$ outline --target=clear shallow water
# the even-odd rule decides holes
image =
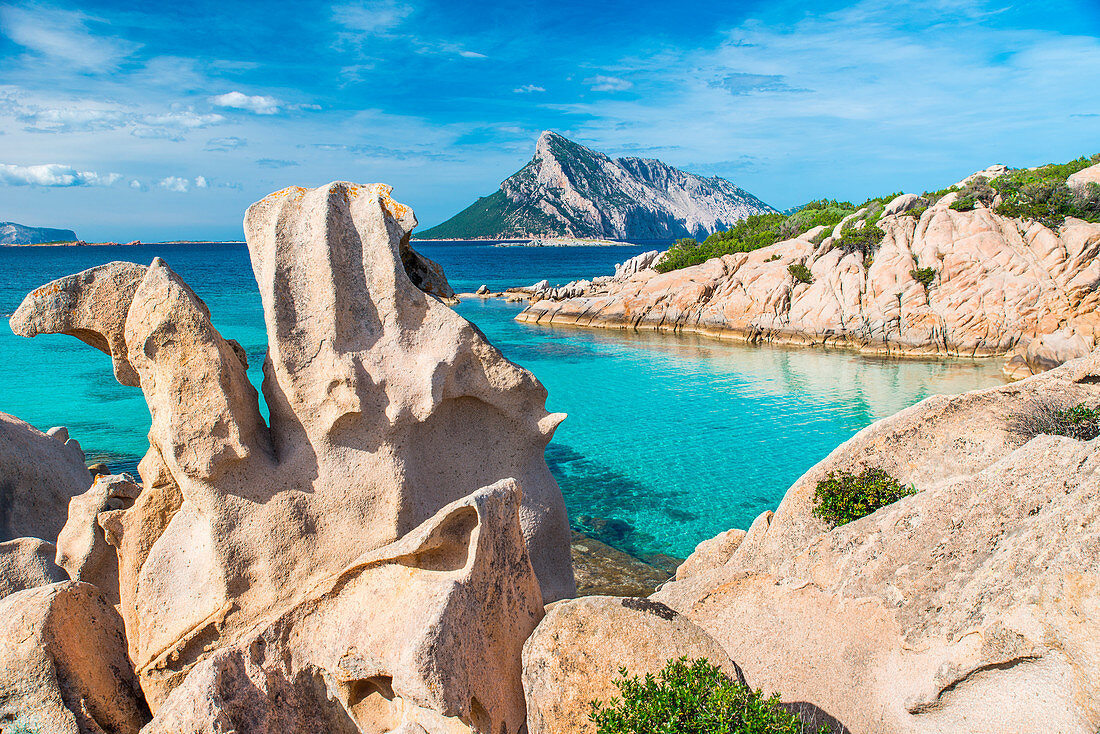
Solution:
[[[996,361],[891,361],[822,350],[744,346],[695,337],[516,324],[517,305],[469,298],[455,309],[474,323],[512,360],[533,371],[549,390],[548,409],[568,413],[546,455],[565,496],[573,524],[611,544],[637,554],[662,553],[685,557],[699,541],[731,527],[747,527],[758,513],[775,507],[792,481],[862,427],[933,394],[958,392],[1003,383]],[[0,409],[44,429],[66,424],[92,458],[105,460],[115,468],[131,468],[145,451],[149,417],[139,390],[115,383],[107,356],[69,337],[49,336],[23,339],[0,327]],[[217,328],[246,347],[251,377],[258,387],[266,344],[261,307],[244,245],[190,245],[68,248],[0,248],[0,314],[9,315],[29,291],[49,280],[114,259],[146,263],[161,255],[209,304]],[[471,291],[484,283],[495,289],[547,279],[554,283],[611,273],[614,263],[655,246],[651,243],[619,247],[549,248],[500,248],[480,243],[415,244],[418,249],[444,266],[455,291]]]

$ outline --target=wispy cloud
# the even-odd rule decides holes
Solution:
[[[209,101],[214,105],[220,107],[243,110],[262,115],[272,115],[281,112],[283,103],[275,97],[262,95],[247,95],[238,91],[233,91],[212,97]]]
[[[256,164],[261,167],[274,169],[298,166],[298,162],[290,160],[266,158],[261,158],[256,161]]]
[[[376,0],[364,2],[333,5],[332,18],[336,23],[354,34],[369,35],[376,35],[388,33],[398,27],[412,14],[413,10],[411,6],[391,0]]]
[[[66,187],[89,186],[110,186],[122,177],[116,173],[100,174],[93,171],[80,171],[70,166],[59,164],[19,165],[10,164],[0,164],[0,183],[19,186]]]
[[[176,176],[168,176],[160,181],[158,185],[166,190],[179,193],[184,193],[188,191],[190,186],[189,180],[185,178]]]
[[[597,75],[584,81],[594,91],[624,91],[634,86],[632,82],[618,77],[602,75]]]
[[[520,94],[528,93],[545,92],[545,88],[532,84],[527,84],[516,88],[513,91]]]
[[[243,138],[235,136],[227,136],[225,137],[218,137],[209,139],[205,145],[204,149],[208,151],[213,151],[224,152],[241,148],[247,146],[247,140]]]
[[[468,50],[461,50],[457,52],[461,56],[465,58],[478,59],[484,59],[489,57],[484,54]]]
[[[102,34],[93,34],[88,25],[97,19],[80,12],[56,9],[34,4],[0,6],[0,25],[5,35],[17,44],[37,54],[65,62],[86,72],[108,72],[116,69],[125,58],[139,48],[140,44]]]

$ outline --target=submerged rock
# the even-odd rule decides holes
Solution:
[[[1018,379],[1091,352],[1100,338],[1100,225],[1070,218],[1055,231],[1037,223],[1003,217],[984,207],[964,212],[951,210],[952,193],[915,218],[904,214],[916,203],[900,196],[889,204],[876,224],[886,235],[872,258],[839,247],[841,223],[829,234],[819,229],[753,252],[724,255],[698,265],[661,274],[649,269],[581,289],[551,290],[516,317],[521,322],[645,330],[685,331],[754,343],[770,342],[848,348],[871,354],[925,356],[1008,357],[1008,374]],[[810,269],[812,283],[793,279],[788,268],[798,263]],[[934,279],[927,285],[917,280],[916,271],[931,267]],[[869,214],[862,210],[848,219],[853,223]]]
[[[270,337],[263,390],[271,421],[264,422],[237,345],[224,339],[212,325],[206,304],[159,258],[139,272],[115,263],[58,281],[29,295],[12,322],[23,335],[66,329],[110,352],[120,376],[135,375],[151,411],[150,449],[138,467],[144,484],[132,507],[106,512],[88,501],[108,543],[117,548],[120,604],[131,655],[150,705],[156,710],[186,682],[181,696],[212,696],[207,687],[190,688],[190,671],[224,682],[239,650],[272,677],[294,656],[288,676],[317,674],[324,682],[328,704],[355,708],[371,687],[387,680],[404,707],[482,731],[513,732],[523,723],[517,654],[543,603],[574,593],[564,501],[542,454],[562,415],[545,411],[546,391],[530,373],[507,361],[475,328],[425,291],[439,287],[409,272],[404,249],[415,220],[411,210],[389,198],[390,187],[334,183],[318,189],[286,189],[250,207],[244,225]],[[98,286],[125,271],[137,280],[123,318],[97,300],[121,297]],[[368,732],[394,708],[370,698],[369,710],[351,715]],[[251,652],[265,629],[272,630],[270,657]],[[63,311],[76,304],[80,318]]]
[[[939,395],[864,429],[796,482],[775,512],[761,515],[742,539],[733,536],[700,546],[678,575],[653,596],[701,625],[741,664],[751,684],[815,705],[854,731],[897,732],[991,731],[1006,732],[1094,732],[1100,719],[1100,632],[1093,622],[1100,605],[1100,442],[1022,432],[1023,419],[1043,404],[1100,406],[1100,350],[1096,353],[1016,384],[949,397]],[[816,484],[831,471],[859,472],[864,468],[881,468],[916,493],[865,517],[832,530],[812,514]]]
[[[84,455],[79,446],[63,429],[55,429],[55,435],[47,435],[15,417],[0,412],[0,533],[0,542],[26,537],[31,537],[51,541],[56,538],[65,522],[70,498],[87,490],[91,483],[91,477],[84,463]]]

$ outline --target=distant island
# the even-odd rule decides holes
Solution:
[[[42,227],[33,227],[12,222],[0,222],[0,245],[27,245],[68,242],[77,241],[77,236],[73,230]]]
[[[445,222],[412,235],[414,239],[500,239],[561,237],[612,239],[668,239],[705,236],[729,228],[752,214],[772,213],[776,210],[749,192],[720,177],[708,178],[676,169],[657,160],[631,157],[612,159],[549,130],[539,135],[533,160],[502,183],[498,191],[480,199]]]

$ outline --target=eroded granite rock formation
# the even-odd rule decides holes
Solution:
[[[782,692],[785,699],[811,702],[857,732],[1094,732],[1100,722],[1100,641],[1096,623],[1100,600],[1100,438],[1084,441],[1058,436],[1021,434],[1019,419],[1043,404],[1100,406],[1100,351],[1045,373],[1010,385],[953,396],[937,396],[862,430],[794,484],[775,513],[763,513],[746,533],[728,533],[701,545],[675,579],[653,596],[701,625],[742,667],[752,685]],[[866,517],[832,530],[812,515],[815,485],[830,471],[881,468],[918,492]]]
[[[23,590],[67,580],[66,572],[55,563],[56,548],[53,543],[33,537],[25,537],[0,542],[0,599]]]
[[[6,730],[58,734],[135,734],[150,719],[127,656],[121,618],[95,587],[85,583],[64,582],[25,590],[0,600],[0,721]]]
[[[87,490],[93,480],[84,464],[84,455],[78,443],[68,437],[68,432],[61,428],[51,429],[51,436],[14,417],[0,412],[0,542],[26,537],[53,541],[65,523],[70,498]]]
[[[619,667],[626,667],[633,676],[658,672],[668,660],[686,656],[693,659],[702,657],[723,668],[728,675],[736,677],[736,668],[718,643],[694,623],[663,604],[642,598],[599,596],[590,596],[555,604],[524,646],[523,655],[524,666],[523,681],[527,702],[529,734],[595,734],[596,726],[588,717],[591,701],[598,699],[606,703],[619,694],[612,682],[619,677]]]
[[[748,253],[732,254],[664,274],[646,268],[627,278],[595,279],[580,296],[569,288],[530,305],[516,318],[528,323],[692,332],[755,343],[770,342],[850,348],[866,353],[923,356],[1007,356],[1006,373],[1021,378],[1091,352],[1100,338],[1100,225],[1070,218],[1055,231],[1040,224],[1003,217],[982,206],[968,212],[949,209],[957,194],[948,194],[916,218],[903,214],[914,205],[910,194],[891,201],[876,224],[887,234],[872,258],[837,247],[842,228],[867,213],[862,209],[829,233],[816,228],[798,237]],[[796,281],[787,268],[802,263],[812,272],[812,283]],[[932,268],[935,277],[927,288],[913,276],[917,268]]]
[[[103,497],[91,497],[79,523],[89,531],[92,515],[118,556],[118,600],[131,656],[154,711],[171,696],[220,696],[208,686],[284,666],[291,689],[302,674],[323,681],[326,715],[343,705],[362,731],[386,731],[396,706],[429,731],[515,731],[523,721],[518,649],[541,613],[541,604],[574,593],[564,502],[542,454],[562,415],[545,412],[546,391],[531,374],[509,362],[471,325],[424,290],[446,293],[430,265],[409,266],[408,234],[416,222],[411,210],[389,198],[389,187],[334,183],[319,189],[286,189],[250,207],[244,224],[270,336],[263,388],[271,423],[262,420],[256,392],[247,380],[243,350],[217,333],[204,302],[159,258],[147,268],[117,262],[57,281],[31,293],[11,320],[17,334],[70,333],[111,354],[120,382],[141,385],[152,415],[149,451],[139,466],[143,487],[129,508],[103,510]],[[275,644],[268,659],[254,651],[262,639]]]

